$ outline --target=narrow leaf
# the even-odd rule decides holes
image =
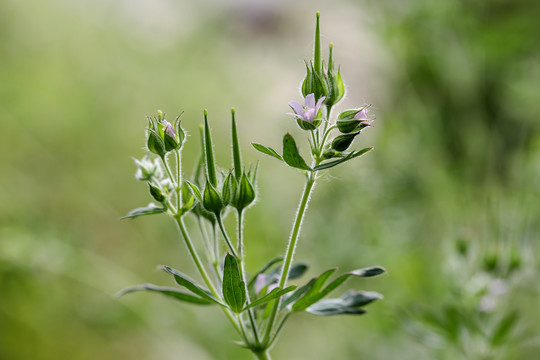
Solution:
[[[313,278],[306,284],[299,288],[292,294],[289,297],[285,298],[281,305],[280,310],[281,310],[291,304],[298,299],[307,291],[312,287],[316,280],[317,279]]]
[[[337,269],[333,268],[328,270],[322,274],[317,278],[315,280],[312,287],[308,290],[304,296],[293,305],[292,310],[295,311],[300,311],[305,309],[312,304],[318,301],[320,298],[317,296],[324,285],[328,279]]]
[[[174,269],[168,266],[160,266],[160,270],[161,269],[174,276],[174,278],[177,284],[184,287],[199,296],[205,299],[218,304],[225,305],[215,298],[208,290],[204,289],[193,280],[186,275],[177,270]]]
[[[215,303],[206,299],[187,293],[183,292],[173,288],[166,287],[162,287],[151,284],[142,284],[144,285],[135,286],[125,289],[116,295],[116,297],[120,297],[126,294],[131,293],[137,291],[147,291],[159,293],[165,296],[184,302],[201,305],[211,305]]]
[[[223,278],[223,295],[226,302],[230,307],[232,311],[237,313],[241,312],[246,300],[245,285],[241,279],[238,264],[236,259],[232,254],[227,254],[225,258]]]
[[[265,154],[273,157],[281,161],[283,161],[283,159],[276,151],[269,147],[256,143],[252,143],[252,145],[256,150]]]
[[[286,163],[290,166],[296,168],[304,170],[312,170],[306,163],[304,159],[300,155],[294,139],[290,133],[287,133],[283,139],[283,158]]]
[[[191,189],[193,193],[197,199],[198,200],[202,202],[202,196],[200,191],[198,187],[194,184],[188,181],[183,182],[188,185]]]
[[[146,207],[141,207],[134,209],[128,213],[128,214],[121,218],[121,220],[126,219],[130,219],[135,218],[140,216],[156,214],[162,213],[166,211],[166,209],[158,206],[153,203],[149,203]]]
[[[365,313],[366,311],[360,308],[374,301],[382,298],[382,295],[375,292],[366,292],[362,291],[358,292],[350,291],[339,298],[321,300],[306,308],[306,312],[317,315],[324,315],[322,316],[345,314],[351,314],[360,315]]]
[[[249,308],[261,305],[271,300],[273,300],[282,296],[296,289],[298,287],[296,286],[290,286],[284,289],[279,288],[275,288],[270,292],[264,296],[258,299],[247,306],[246,306],[244,310],[248,309]]]

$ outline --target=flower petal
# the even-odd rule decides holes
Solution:
[[[304,113],[302,105],[296,101],[292,101],[287,104],[297,113],[295,114],[297,114],[301,116]]]
[[[356,114],[353,119],[356,120],[367,120],[367,113],[366,108],[364,108]]]
[[[305,106],[309,108],[314,108],[315,106],[315,96],[312,92],[312,94],[308,94],[305,99]]]
[[[311,108],[312,109],[308,109],[304,114],[303,119],[308,122],[312,123],[317,113],[316,113],[315,109]]]
[[[315,106],[315,110],[317,114],[319,109],[326,97],[322,96],[324,97],[322,97],[318,100],[316,105]]]

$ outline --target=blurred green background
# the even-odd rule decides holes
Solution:
[[[204,108],[208,109],[221,165],[229,168],[229,107],[236,107],[245,160],[261,161],[258,204],[247,213],[246,239],[248,256],[247,270],[252,272],[284,249],[304,179],[297,172],[255,152],[248,143],[254,141],[278,148],[285,131],[303,136],[288,113],[287,101],[300,100],[299,87],[304,75],[303,59],[311,58],[315,12],[320,9],[324,49],[331,40],[349,92],[340,109],[371,103],[377,126],[364,134],[358,146],[375,146],[375,152],[328,173],[317,185],[305,222],[296,260],[311,262],[310,277],[338,264],[343,271],[370,265],[384,265],[390,273],[377,279],[350,281],[352,287],[382,292],[386,299],[370,306],[367,316],[320,318],[303,314],[293,317],[273,352],[275,359],[394,359],[475,358],[460,352],[463,346],[478,346],[461,316],[448,318],[463,328],[457,341],[444,341],[445,334],[424,320],[451,307],[463,314],[462,292],[473,287],[478,276],[504,280],[510,289],[492,313],[477,311],[482,319],[515,311],[519,317],[507,340],[485,359],[531,359],[540,354],[540,334],[538,243],[540,232],[540,5],[535,0],[303,1],[131,1],[3,0],[0,7],[0,359],[250,359],[248,352],[231,344],[234,333],[218,309],[180,305],[158,296],[137,293],[118,300],[112,296],[126,286],[147,282],[168,285],[169,278],[154,270],[157,264],[168,264],[196,276],[192,265],[170,219],[159,216],[121,222],[119,218],[133,208],[149,203],[145,187],[133,178],[135,167],[130,157],[143,156],[145,117],[160,108],[171,116],[184,110],[183,124],[192,135],[184,151],[187,170],[192,167],[198,152],[198,130]],[[455,241],[476,250],[469,267],[455,266]]]

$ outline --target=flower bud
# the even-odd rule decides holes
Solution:
[[[137,168],[135,175],[136,179],[142,181],[150,181],[153,179],[160,179],[163,174],[161,168],[158,157],[152,162],[146,154],[141,160],[133,159],[135,161]]]
[[[166,198],[158,187],[155,186],[150,183],[148,183],[149,189],[149,191],[152,197],[157,201],[161,203],[165,201]]]
[[[256,193],[254,188],[247,176],[244,172],[238,185],[237,192],[233,206],[237,208],[240,211],[250,206],[254,201],[256,197]]]
[[[343,133],[349,133],[362,130],[364,128],[372,125],[373,120],[367,120],[367,111],[366,106],[360,109],[356,109],[346,110],[340,113],[336,122],[339,131]]]
[[[212,184],[207,180],[203,195],[203,205],[206,210],[218,216],[220,215],[221,211],[225,207],[221,198],[219,194]]]
[[[302,85],[302,93],[305,98],[310,94],[314,94],[316,101],[323,97],[327,96],[327,87],[325,82],[323,78],[316,72],[312,63],[308,64],[306,61],[306,71],[307,73]]]
[[[155,130],[149,129],[147,129],[148,133],[147,146],[149,151],[163,158],[165,156],[166,152],[165,145],[163,141]]]
[[[348,134],[340,135],[338,136],[332,141],[331,148],[337,151],[341,152],[347,150],[352,143],[354,139],[360,132],[358,131],[359,132]]]
[[[336,104],[344,97],[345,93],[345,89],[339,69],[336,74],[335,72],[333,58],[333,45],[331,42],[329,50],[328,68],[324,74],[324,79],[326,83],[327,89],[327,94],[325,102],[327,108],[331,108],[332,106]]]
[[[322,158],[325,159],[330,159],[339,156],[340,152],[333,149],[328,149],[322,154]]]

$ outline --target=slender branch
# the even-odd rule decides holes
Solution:
[[[182,218],[179,216],[174,216],[177,226],[182,236],[190,254],[199,272],[205,283],[208,287],[210,291],[216,299],[222,299],[209,277],[198,255],[196,250],[193,245]],[[225,314],[233,325],[237,332],[240,334],[242,333],[237,321],[229,311],[225,308],[221,307]],[[247,341],[247,338],[244,339]]]
[[[247,285],[247,279],[245,270],[243,249],[244,251],[243,238],[243,210],[238,210],[238,249],[240,268],[240,272],[241,278],[244,282],[246,295],[246,300],[248,304],[251,302],[249,292]],[[253,334],[255,339],[256,344],[259,345],[260,341],[258,331],[253,312],[251,308],[247,310],[250,323],[253,330]]]
[[[286,284],[293,258],[302,222],[304,214],[308,204],[311,192],[315,183],[315,174],[312,172],[307,180],[298,210],[296,216],[286,252],[278,287],[284,288]],[[281,299],[275,302],[270,316],[264,337],[263,343],[269,346],[269,341],[276,318],[279,307],[280,307]]]
[[[182,181],[181,170],[181,154],[179,150],[175,150],[176,155],[176,159],[177,181],[176,189],[177,203],[177,208],[179,212],[180,210],[182,201],[180,192],[181,188]]]
[[[233,256],[238,259],[238,255],[233,245],[232,244],[224,226],[222,221],[221,216],[216,216],[218,225],[222,233],[226,243]]]
[[[163,163],[167,173],[169,177],[169,178],[173,184],[173,185],[176,189],[178,185],[177,184],[175,179],[165,158],[165,156],[163,156],[162,158],[161,156],[162,163]]]

